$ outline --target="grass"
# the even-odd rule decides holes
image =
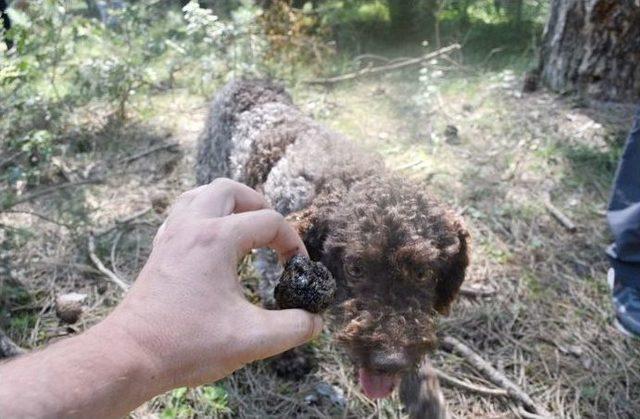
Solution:
[[[306,112],[384,156],[389,166],[416,180],[464,215],[473,235],[473,259],[467,283],[497,290],[493,298],[459,299],[450,317],[441,320],[442,331],[464,340],[558,417],[632,417],[640,408],[640,345],[619,335],[611,324],[612,314],[605,279],[607,265],[602,249],[610,239],[601,213],[606,204],[606,193],[622,146],[619,135],[630,125],[629,113],[623,109],[576,108],[572,102],[544,91],[523,97],[519,92],[522,64],[510,69],[466,65],[462,68],[445,69],[445,76],[437,81],[438,92],[423,109],[412,98],[420,88],[417,70],[337,86],[331,90],[293,85],[295,100]],[[81,226],[72,234],[62,226],[25,214],[0,214],[0,224],[32,232],[28,235],[3,236],[3,260],[8,260],[17,285],[2,286],[3,318],[13,337],[27,348],[36,348],[73,331],[59,324],[50,305],[56,294],[71,291],[88,293],[87,312],[76,328],[80,331],[104,317],[121,298],[120,292],[88,266],[84,241],[87,226],[103,228],[150,205],[151,196],[160,192],[172,199],[194,184],[195,144],[206,113],[206,101],[187,89],[175,89],[135,99],[132,108],[139,111],[125,126],[115,125],[97,108],[78,109],[78,120],[86,147],[68,153],[66,162],[75,174],[98,162],[105,166],[107,183],[34,201],[20,208]],[[193,389],[177,389],[148,402],[132,413],[132,417],[352,417],[404,417],[397,397],[375,403],[365,399],[355,384],[353,369],[326,333],[310,347],[319,361],[317,370],[297,383],[276,378],[265,363],[250,365],[218,383]],[[130,226],[100,238],[98,245],[100,257],[122,277],[132,282],[149,252],[149,241],[164,216],[150,212]],[[452,412],[459,417],[514,417],[517,407],[509,399],[481,396],[453,387],[444,387]],[[486,379],[458,356],[437,350],[432,359],[440,369],[465,380],[486,384]],[[159,152],[124,167],[116,162],[123,157],[163,142],[178,142],[182,154]],[[542,198],[546,195],[580,226],[576,234],[565,232],[542,206]],[[443,132],[448,125],[456,126],[461,140],[456,144],[445,142]],[[345,404],[333,403],[328,396],[318,396],[319,387],[344,396]],[[256,276],[245,266],[241,269],[250,289]]]

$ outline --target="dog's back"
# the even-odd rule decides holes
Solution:
[[[274,208],[284,215],[305,208],[324,184],[335,181],[349,184],[380,171],[382,164],[378,157],[364,151],[342,136],[324,127],[302,113],[292,102],[290,97],[281,86],[262,80],[238,80],[228,84],[218,93],[211,106],[205,129],[199,140],[197,175],[197,184],[204,184],[220,176],[228,177],[260,190]]]
[[[239,117],[244,113],[258,106],[268,103],[279,103],[285,105],[291,105],[291,98],[281,86],[262,80],[234,80],[223,87],[217,94],[210,106],[205,128],[199,137],[196,178],[199,185],[206,184],[218,177],[232,177],[232,170],[229,160],[233,150],[237,146],[232,140]]]

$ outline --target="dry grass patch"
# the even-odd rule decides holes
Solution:
[[[329,125],[383,154],[390,166],[419,181],[465,215],[474,238],[474,255],[467,283],[495,291],[490,297],[460,298],[449,318],[441,320],[442,332],[462,340],[557,417],[633,417],[640,409],[640,345],[619,335],[611,325],[612,313],[605,278],[607,266],[603,250],[609,239],[603,214],[610,181],[631,115],[626,108],[584,108],[545,92],[519,97],[519,78],[505,72],[444,80],[430,112],[420,113],[411,99],[417,88],[412,75],[395,76],[327,89],[304,89],[297,97],[304,109]],[[7,275],[3,276],[2,321],[11,336],[25,347],[36,348],[63,336],[79,332],[101,318],[121,299],[121,291],[96,270],[87,259],[86,236],[89,230],[111,228],[118,221],[151,206],[152,197],[159,192],[171,199],[194,184],[195,141],[205,116],[204,102],[183,91],[149,100],[143,123],[111,128],[106,121],[83,131],[92,147],[89,152],[70,154],[66,161],[73,175],[93,170],[104,175],[104,183],[61,191],[13,208],[49,218],[23,213],[0,213],[2,231],[0,261]],[[363,397],[355,384],[352,368],[326,334],[310,345],[318,360],[318,369],[298,383],[275,378],[264,362],[249,366],[217,384],[196,389],[179,389],[155,399],[131,414],[135,417],[404,417],[397,399],[372,402]],[[149,252],[149,242],[163,215],[151,211],[97,238],[97,253],[106,266],[128,282],[133,280]],[[483,395],[443,383],[452,412],[459,417],[521,417],[520,407],[507,397]],[[432,355],[437,368],[456,378],[487,387],[496,387],[464,359],[443,350]],[[70,327],[59,324],[52,309],[55,295],[72,291],[88,294],[82,322]],[[549,199],[578,225],[577,233],[568,233],[546,210],[543,199]],[[122,166],[117,162],[164,143],[176,143],[179,154],[162,149]],[[240,268],[253,300],[256,277],[246,265]],[[447,126],[456,126],[459,139],[446,141]],[[106,146],[117,139],[118,147]]]

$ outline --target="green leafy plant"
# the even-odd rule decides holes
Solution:
[[[185,418],[197,416],[216,416],[222,414],[230,414],[231,410],[228,406],[228,395],[226,390],[221,385],[212,385],[208,386],[203,386],[190,390],[184,387],[173,390],[166,398],[165,406],[160,416],[164,419]]]

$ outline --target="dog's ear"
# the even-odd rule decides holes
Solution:
[[[435,310],[445,315],[449,313],[449,309],[451,304],[455,298],[464,280],[467,266],[469,265],[470,257],[470,236],[462,220],[458,219],[455,223],[458,230],[459,247],[457,253],[454,254],[447,271],[445,271],[436,286],[436,292],[434,304]]]
[[[326,222],[323,222],[320,211],[317,207],[312,205],[311,207],[297,212],[292,213],[287,216],[287,221],[291,222],[303,241],[311,259],[318,262],[322,256],[323,245],[327,234]]]

